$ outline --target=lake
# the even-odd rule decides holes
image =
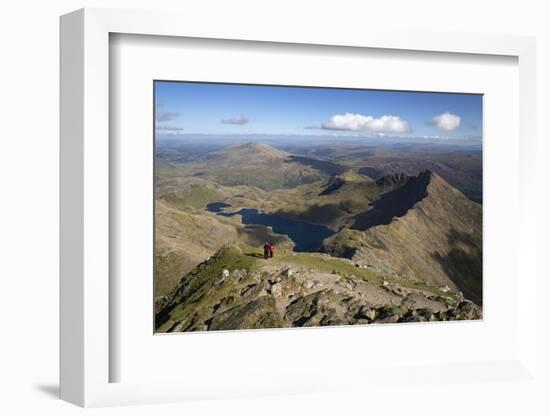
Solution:
[[[210,203],[207,205],[207,209],[209,212],[218,213],[222,212],[222,209],[225,208],[231,207],[231,205],[226,203],[220,202],[216,202],[214,203]]]
[[[243,208],[237,211],[231,212],[222,211],[222,209],[231,207],[231,205],[219,202],[207,204],[207,210],[221,216],[230,217],[240,215],[242,223],[246,225],[262,225],[267,227],[271,227],[274,233],[287,236],[294,242],[295,246],[294,251],[299,252],[313,251],[319,249],[323,240],[336,233],[329,228],[324,226],[286,218],[280,215],[260,212],[255,209]]]

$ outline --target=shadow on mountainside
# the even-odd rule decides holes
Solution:
[[[448,276],[463,293],[465,297],[479,305],[482,305],[482,251],[480,247],[469,234],[459,232],[452,229],[447,237],[450,249],[448,253],[443,256],[438,253],[433,253],[432,257],[438,261]]]
[[[390,223],[394,217],[400,217],[406,214],[410,208],[427,196],[427,187],[433,174],[429,171],[425,171],[414,177],[408,177],[405,184],[387,193],[383,194],[381,198],[373,202],[370,209],[355,216],[355,221],[351,228],[357,230],[364,231],[372,227],[380,225],[386,225]]]
[[[371,178],[376,180],[384,175],[384,171],[383,170],[368,166],[366,166],[358,169],[358,173],[369,176]]]
[[[257,258],[264,258],[263,254],[259,253],[244,253],[245,257],[246,256]]]
[[[346,214],[346,213],[342,208],[344,207],[342,203],[338,204],[333,203],[321,204],[315,203],[309,206],[304,210],[280,210],[276,212],[282,215],[312,224],[329,225],[334,221]]]

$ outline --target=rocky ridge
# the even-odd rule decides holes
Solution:
[[[403,185],[385,194],[378,200],[373,203],[370,209],[356,216],[355,224],[324,241],[324,250],[334,256],[349,258],[356,263],[370,267],[381,273],[405,276],[409,279],[419,281],[438,286],[448,286],[454,290],[463,292],[466,297],[479,305],[482,301],[482,227],[481,206],[466,197],[433,172],[426,171],[415,177],[408,177]]]
[[[156,329],[160,332],[171,332],[315,326],[481,319],[481,308],[464,298],[462,293],[447,286],[436,286],[379,273],[375,270],[346,259],[339,259],[316,253],[284,254],[268,261],[261,259],[258,253],[244,251],[237,245],[226,245],[213,256],[182,278],[178,287],[169,294],[158,300],[156,306]]]

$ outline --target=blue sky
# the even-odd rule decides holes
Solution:
[[[323,134],[354,135],[374,137],[411,137],[480,138],[482,134],[482,95],[339,89],[197,83],[155,81],[156,136],[184,136],[188,134],[272,134],[319,135]]]

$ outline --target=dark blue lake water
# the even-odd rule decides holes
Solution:
[[[231,205],[226,203],[220,202],[216,202],[214,203],[210,203],[207,205],[207,209],[209,212],[218,213],[222,212],[222,209],[225,208],[231,207]]]
[[[287,236],[294,242],[295,246],[294,251],[301,252],[312,251],[318,249],[325,238],[329,237],[336,232],[327,227],[320,225],[289,219],[277,214],[262,213],[255,209],[243,208],[237,211],[231,212],[222,211],[222,209],[230,207],[231,205],[219,202],[207,204],[207,210],[222,216],[229,217],[237,215],[241,215],[243,224],[248,225],[261,225],[271,227],[274,233]]]

